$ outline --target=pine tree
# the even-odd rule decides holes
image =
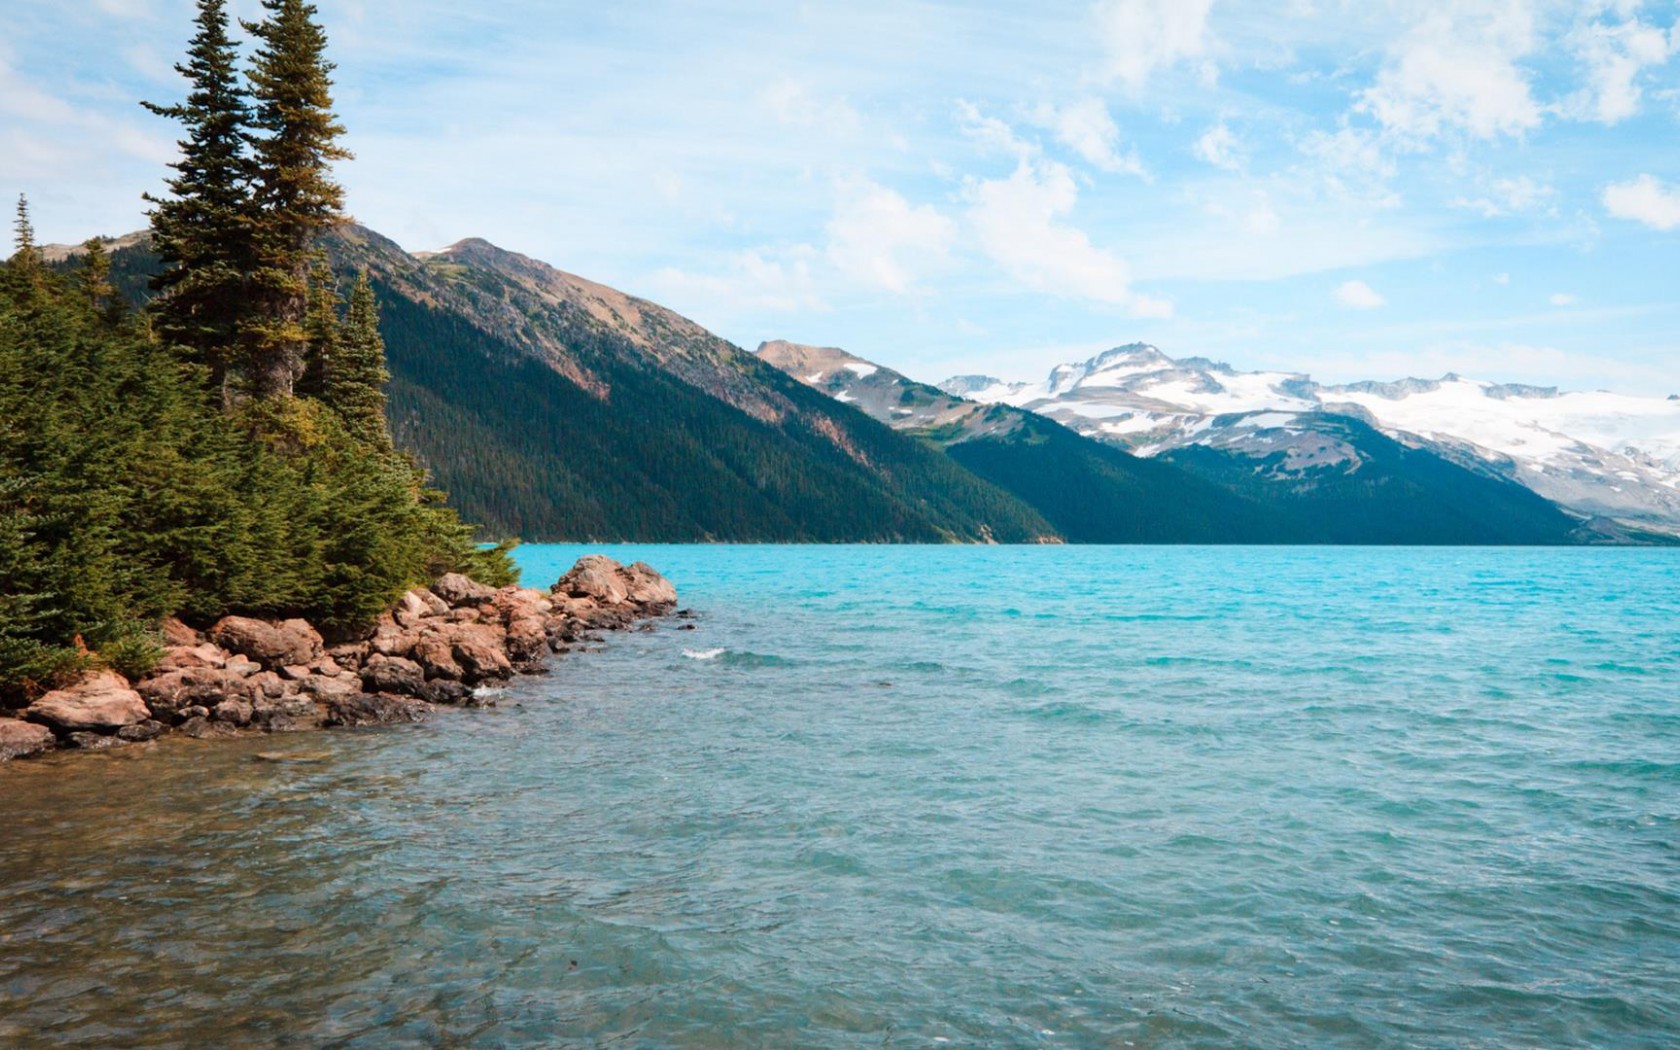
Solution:
[[[347,315],[337,342],[336,352],[326,372],[326,401],[337,411],[353,434],[366,444],[389,449],[391,441],[385,417],[386,397],[384,388],[390,377],[387,369],[384,344],[378,328],[378,306],[366,269],[360,271],[350,294]]]
[[[308,310],[304,325],[307,338],[307,346],[302,374],[297,385],[297,394],[319,398],[325,396],[326,376],[338,347],[341,324],[339,307],[341,303],[334,272],[324,259],[318,259],[310,277]]]
[[[14,272],[29,282],[38,283],[42,267],[42,261],[39,249],[35,242],[35,236],[26,196],[20,194],[16,207],[16,217],[14,222],[15,242],[15,252],[11,260],[11,266]]]
[[[102,240],[94,236],[83,243],[83,260],[75,276],[76,285],[93,311],[103,317],[114,317],[116,301],[115,290],[110,280],[111,262]]]
[[[314,19],[316,7],[301,0],[263,0],[268,19],[244,26],[261,41],[250,76],[255,126],[263,134],[253,140],[259,209],[252,280],[258,311],[242,333],[254,393],[265,398],[290,397],[303,364],[308,337],[304,324],[309,305],[309,274],[316,240],[342,218],[343,190],[331,177],[331,163],[351,155],[336,142],[344,130],[332,113],[332,64],[325,59],[326,36]]]
[[[251,112],[237,71],[237,49],[228,36],[229,23],[225,0],[199,0],[198,31],[191,41],[187,63],[175,68],[192,83],[186,102],[169,106],[141,103],[154,113],[181,122],[186,133],[167,197],[146,196],[155,206],[150,214],[154,248],[165,267],[153,280],[155,329],[166,339],[188,350],[190,359],[209,367],[214,388],[226,398],[232,349],[247,310],[246,275],[251,265],[252,208],[250,160],[246,150]]]

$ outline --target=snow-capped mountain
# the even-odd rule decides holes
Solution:
[[[1301,373],[1242,372],[1205,358],[1172,359],[1152,346],[1134,344],[1113,349],[1081,363],[1058,365],[1041,384],[1012,383],[984,376],[958,376],[939,385],[951,395],[1026,408],[1146,456],[1189,445],[1204,445],[1258,457],[1283,454],[1283,470],[1358,459],[1334,434],[1313,429],[1319,414],[1354,416],[1412,446],[1429,448],[1465,465],[1505,476],[1576,512],[1680,533],[1680,397],[1647,397],[1501,384],[1449,375],[1439,379],[1323,386]]]

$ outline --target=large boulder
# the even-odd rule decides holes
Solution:
[[[363,689],[370,693],[386,693],[410,696],[421,696],[426,680],[425,672],[419,664],[409,659],[376,654],[362,667],[361,680]]]
[[[512,674],[513,668],[507,653],[506,630],[492,624],[450,622],[427,627],[411,649],[410,658],[424,669],[427,678],[457,680],[470,684],[489,679],[505,678]]]
[[[630,591],[621,575],[622,566],[614,560],[603,555],[589,555],[579,559],[571,570],[557,581],[552,590],[555,594],[590,598],[603,605],[617,605],[627,600]]]
[[[289,732],[315,730],[321,728],[326,719],[326,712],[310,697],[290,696],[279,699],[258,698],[253,705],[252,723],[269,732]]]
[[[292,619],[277,623],[239,616],[228,616],[219,621],[211,631],[212,640],[226,650],[243,655],[271,670],[290,665],[309,664],[322,653],[323,641],[321,636],[307,621]]]
[[[122,676],[110,671],[100,671],[89,674],[72,687],[47,693],[29,707],[25,715],[33,721],[49,724],[61,731],[92,730],[115,730],[147,720],[152,715],[143,699]]]
[[[166,718],[177,716],[188,707],[200,706],[210,709],[227,699],[250,700],[258,693],[265,676],[272,676],[271,672],[249,677],[221,668],[199,666],[170,672],[144,680],[137,685],[137,691],[155,713]]]
[[[453,607],[484,604],[492,600],[495,594],[495,589],[479,583],[460,573],[449,573],[439,578],[431,587],[431,592],[444,602]]]
[[[32,757],[55,747],[55,737],[51,730],[44,726],[10,718],[2,718],[0,722],[0,761]]]
[[[673,584],[661,574],[645,563],[637,562],[623,569],[622,574],[627,586],[629,600],[649,611],[667,611],[677,604],[677,593]]]

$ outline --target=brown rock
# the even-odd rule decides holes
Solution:
[[[0,761],[31,757],[52,749],[56,742],[52,731],[45,726],[14,719],[0,719]]]
[[[197,739],[228,737],[236,735],[237,729],[229,723],[212,721],[209,717],[195,715],[178,727],[177,732],[190,738]]]
[[[305,621],[296,619],[276,623],[244,617],[230,616],[219,621],[211,631],[212,640],[229,651],[243,655],[270,669],[296,664],[308,664],[321,654],[323,642],[319,633]]]
[[[426,627],[411,651],[410,657],[423,668],[428,679],[440,678],[463,681],[469,684],[486,679],[508,677],[513,669],[507,653],[506,632],[496,625],[475,623],[444,623]]]
[[[314,673],[311,667],[306,665],[288,665],[277,669],[280,677],[286,681],[299,681],[310,676]]]
[[[315,673],[328,677],[337,677],[345,673],[343,668],[335,661],[329,657],[324,657],[311,666]]]
[[[603,555],[588,555],[578,560],[572,569],[554,585],[553,592],[574,597],[588,597],[604,605],[616,605],[627,600],[629,590],[620,575],[621,564]]]
[[[327,724],[342,726],[363,726],[420,722],[430,715],[432,707],[426,702],[415,698],[385,694],[375,695],[357,693],[350,696],[331,700],[328,704],[329,712]]]
[[[512,660],[523,663],[531,663],[540,659],[547,649],[549,637],[546,620],[539,616],[527,616],[510,620],[506,634],[506,647],[508,655]]]
[[[154,712],[162,716],[185,717],[184,710],[192,706],[213,707],[225,699],[249,699],[254,696],[261,676],[243,677],[227,670],[210,667],[196,667],[168,673],[144,680],[137,687],[137,691]]]
[[[338,645],[327,650],[327,656],[342,668],[352,669],[359,668],[365,661],[370,651],[369,643],[363,642]]]
[[[270,732],[290,732],[320,729],[327,715],[312,698],[297,696],[278,699],[260,698],[253,705],[253,723]]]
[[[646,563],[637,562],[624,569],[622,576],[627,586],[628,598],[648,611],[667,611],[675,606],[678,599],[676,589],[668,580]]]
[[[467,606],[451,610],[447,618],[450,623],[475,623],[484,620],[484,615],[479,608]]]
[[[165,646],[189,648],[199,645],[203,640],[199,633],[177,618],[172,617],[165,620],[161,626]]]
[[[31,720],[50,724],[62,730],[115,729],[147,720],[151,714],[145,702],[123,677],[111,671],[99,671],[88,675],[76,685],[47,693],[28,708],[27,715]]]
[[[361,677],[363,689],[371,693],[388,693],[409,696],[421,695],[426,679],[424,670],[418,663],[404,658],[379,655],[374,657],[363,667]]]
[[[115,735],[89,731],[76,731],[68,734],[66,742],[69,747],[91,751],[101,751],[123,746],[127,741]]]
[[[229,654],[215,646],[204,642],[188,646],[171,645],[166,647],[165,654],[154,669],[154,673],[166,673],[178,670],[203,667],[220,668],[225,667]]]
[[[225,665],[225,671],[242,678],[253,676],[263,670],[263,665],[242,655],[233,655],[228,658]]]
[[[236,726],[245,726],[251,722],[254,712],[254,704],[240,700],[226,700],[215,706],[212,715],[214,720]]]
[[[439,578],[430,589],[437,597],[452,607],[484,604],[494,598],[495,589],[479,583],[460,573],[450,573]]]
[[[360,681],[346,676],[330,677],[311,675],[298,681],[299,692],[322,700],[340,699],[360,693]]]
[[[254,700],[259,697],[265,697],[271,699],[277,699],[285,695],[285,683],[275,671],[264,671],[246,680],[250,691],[250,698]]]
[[[161,722],[150,719],[130,726],[126,726],[118,730],[116,734],[117,738],[126,742],[148,742],[161,736],[167,731],[167,727]]]

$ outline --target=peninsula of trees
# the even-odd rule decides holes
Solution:
[[[187,58],[178,68],[191,85],[184,102],[146,107],[182,126],[181,154],[162,194],[149,197],[153,243],[164,265],[147,308],[132,311],[112,289],[105,247],[91,239],[70,273],[57,272],[41,257],[24,200],[18,201],[15,254],[0,269],[0,688],[0,706],[11,706],[97,665],[142,674],[160,653],[158,626],[168,616],[204,623],[228,614],[306,618],[328,630],[352,630],[370,621],[410,586],[458,570],[497,586],[514,577],[505,548],[482,549],[409,457],[394,448],[385,421],[385,360],[368,276],[333,273],[317,243],[343,216],[343,190],[332,177],[332,162],[348,157],[333,109],[326,37],[312,5],[296,0],[264,0],[262,20],[241,24],[256,46],[243,64],[224,0],[201,0]]]

